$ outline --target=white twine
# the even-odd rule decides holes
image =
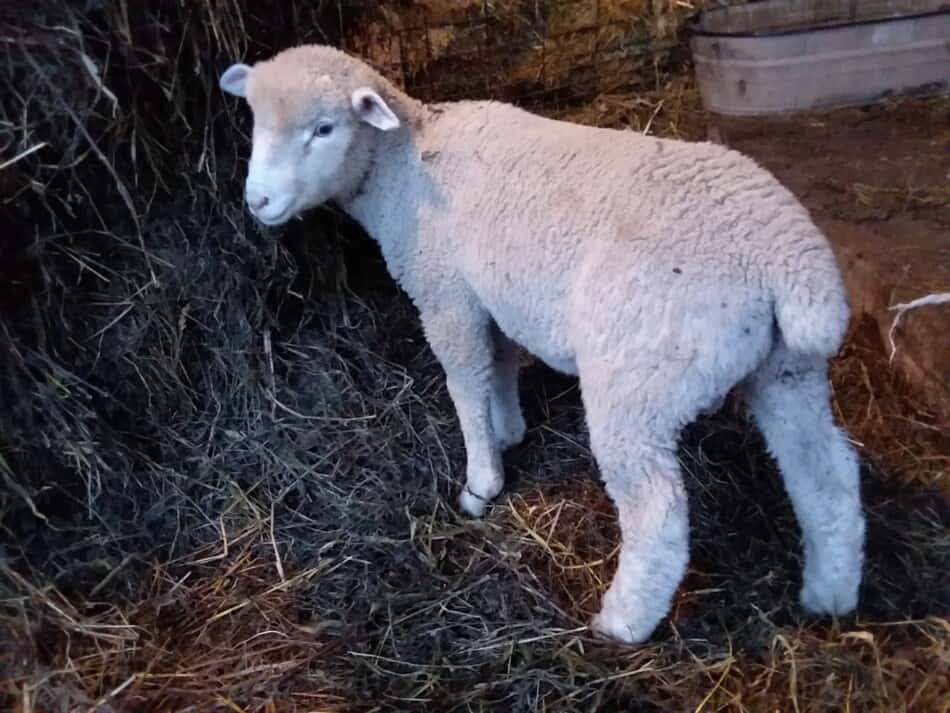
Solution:
[[[893,321],[888,333],[888,337],[890,349],[889,363],[892,363],[896,352],[896,345],[894,339],[894,333],[903,315],[908,311],[923,306],[950,303],[950,293],[934,293],[916,299],[906,303],[899,303],[888,308],[889,311],[896,311],[897,314]]]

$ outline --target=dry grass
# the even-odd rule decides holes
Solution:
[[[891,479],[902,483],[940,491],[950,497],[950,432],[940,418],[919,399],[889,364],[886,346],[882,344],[875,325],[868,323],[855,324],[847,344],[832,365],[835,413],[850,435]]]
[[[602,93],[585,104],[555,112],[557,118],[589,125],[626,129],[667,137],[688,140],[705,140],[707,130],[707,123],[698,90],[690,75],[672,76],[653,90],[636,92]]]
[[[346,34],[346,44],[425,101],[490,96],[549,111],[572,108],[598,94],[658,89],[670,68],[683,66],[682,30],[685,19],[707,3],[703,0],[452,0],[420,0],[406,3],[355,3],[367,12],[359,23],[352,24]]]
[[[800,569],[796,523],[760,441],[735,407],[688,429],[680,452],[693,505],[692,566],[669,618],[648,646],[627,650],[596,640],[585,628],[615,567],[617,525],[588,453],[576,383],[529,362],[523,379],[529,439],[508,458],[509,488],[484,521],[468,521],[454,509],[464,451],[439,368],[425,345],[410,303],[391,286],[374,246],[341,216],[322,210],[275,236],[253,226],[240,206],[240,154],[246,147],[247,119],[214,88],[218,71],[236,55],[257,56],[293,42],[335,37],[343,20],[331,3],[173,4],[92,3],[85,14],[53,0],[1,19],[0,218],[9,231],[0,252],[0,401],[0,672],[0,708],[21,711],[621,711],[939,711],[948,709],[950,514],[940,484],[933,431],[858,340],[835,369],[839,415],[865,447],[870,562],[859,616],[839,621],[814,621],[794,603]],[[663,93],[635,99],[605,94],[579,120],[692,137],[702,125],[690,87],[662,79]]]
[[[252,527],[230,540],[196,553],[192,560],[151,566],[137,591],[121,602],[90,600],[77,602],[54,587],[38,588],[17,572],[5,568],[3,573],[13,585],[13,595],[3,603],[9,617],[1,623],[16,652],[11,656],[4,693],[22,711],[58,709],[73,710],[202,711],[216,709],[276,711],[318,710],[327,711],[345,710],[345,699],[333,693],[333,685],[322,672],[323,661],[340,647],[322,640],[323,622],[306,619],[305,592],[324,571],[332,570],[332,561],[289,576],[274,577],[274,561],[254,553],[254,543],[260,534]]]

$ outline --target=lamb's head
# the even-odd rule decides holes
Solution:
[[[400,119],[383,96],[390,86],[366,65],[333,48],[310,45],[286,50],[256,65],[234,64],[220,77],[220,87],[228,93],[246,98],[253,112],[253,143],[246,184],[246,198],[249,209],[261,222],[270,225],[281,224],[310,207],[344,196],[357,190],[370,167],[373,148],[381,133],[400,128]]]

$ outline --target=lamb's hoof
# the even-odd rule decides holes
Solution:
[[[858,588],[859,578],[853,579],[839,579],[835,581],[821,581],[807,580],[800,593],[800,603],[805,610],[814,614],[840,616],[848,614],[856,608],[858,597]]]
[[[614,642],[627,645],[636,645],[644,642],[652,635],[653,628],[631,626],[627,617],[620,616],[606,611],[602,611],[592,619],[590,627],[595,633]]]
[[[466,486],[462,491],[459,497],[459,506],[462,511],[473,517],[481,517],[484,513],[489,501],[472,493]]]

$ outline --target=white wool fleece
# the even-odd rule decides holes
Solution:
[[[247,190],[262,221],[268,206],[281,205],[278,223],[320,201],[335,200],[378,241],[391,273],[417,305],[428,341],[443,366],[463,433],[467,456],[467,483],[459,502],[476,516],[503,487],[501,451],[521,440],[525,427],[518,400],[516,343],[563,372],[579,375],[594,456],[618,511],[623,540],[618,570],[593,626],[622,642],[643,642],[667,612],[689,558],[687,505],[675,450],[682,427],[740,383],[782,473],[803,531],[805,565],[801,602],[812,611],[839,614],[854,609],[861,575],[864,533],[856,456],[831,418],[825,362],[840,346],[849,312],[839,271],[827,241],[792,194],[749,158],[722,146],[669,140],[554,121],[496,102],[459,102],[426,106],[406,96],[360,61],[331,48],[308,46],[285,51],[267,62],[224,73],[223,88],[247,97],[255,114],[255,153],[259,135],[276,158],[251,166]],[[303,147],[298,136],[312,126],[319,135]]]

